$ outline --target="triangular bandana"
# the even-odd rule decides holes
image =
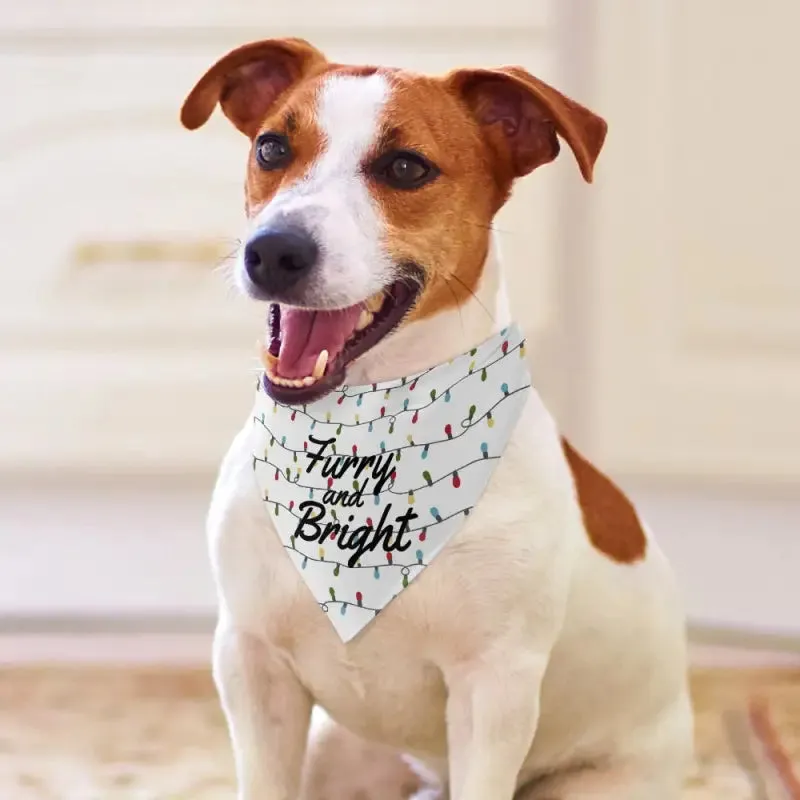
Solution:
[[[344,386],[320,400],[304,406],[285,406],[270,399],[259,385],[254,412],[255,440],[253,465],[260,490],[284,547],[320,606],[344,641],[350,640],[426,568],[460,528],[482,494],[516,424],[527,397],[530,379],[524,356],[524,338],[514,324],[471,351],[416,375],[364,386]]]

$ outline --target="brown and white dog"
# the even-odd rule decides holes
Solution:
[[[221,467],[207,526],[220,606],[213,667],[234,745],[241,800],[294,800],[299,797],[312,709],[319,705],[346,733],[327,730],[313,747],[305,791],[318,798],[450,797],[454,800],[676,800],[692,749],[692,714],[687,690],[684,618],[669,566],[623,494],[563,440],[538,395],[533,391],[480,504],[430,570],[351,642],[343,643],[313,600],[271,526],[253,476],[250,419],[235,440]],[[182,107],[182,122],[192,130],[204,124],[217,106],[251,141],[246,178],[247,233],[236,264],[237,282],[248,295],[270,303],[269,344],[264,353],[268,392],[280,402],[309,402],[345,381],[352,385],[399,377],[445,361],[485,340],[509,322],[509,310],[492,234],[492,219],[509,196],[514,180],[557,157],[560,136],[570,147],[587,182],[607,131],[603,120],[518,67],[461,69],[436,78],[391,68],[335,65],[304,40],[282,39],[248,44],[226,55],[199,80]],[[399,756],[421,763],[438,788],[423,788]]]

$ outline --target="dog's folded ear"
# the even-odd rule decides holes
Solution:
[[[182,125],[191,130],[201,127],[209,119],[217,103],[236,128],[251,137],[257,132],[260,122],[281,94],[312,72],[327,63],[324,55],[303,39],[285,38],[254,42],[235,49],[216,62],[200,79],[184,101],[180,114]]]
[[[591,182],[595,163],[605,140],[607,125],[603,119],[533,76],[521,67],[511,66],[495,69],[462,69],[451,72],[444,79],[446,86],[460,97],[482,128],[488,143],[499,160],[499,165],[510,173],[509,178],[519,177],[556,158],[560,150],[558,136],[562,137],[571,147],[585,181]]]

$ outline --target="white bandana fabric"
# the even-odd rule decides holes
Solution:
[[[287,554],[343,641],[352,639],[425,569],[458,531],[484,491],[520,415],[531,384],[525,357],[525,341],[517,325],[511,325],[473,350],[416,375],[364,386],[344,386],[310,405],[289,406],[277,403],[266,395],[259,380],[254,413],[255,441],[252,466],[264,501]]]

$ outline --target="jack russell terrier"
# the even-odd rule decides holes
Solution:
[[[448,797],[454,800],[674,800],[679,797],[693,741],[683,613],[671,570],[622,491],[566,443],[528,379],[522,331],[512,322],[492,233],[493,218],[509,197],[514,181],[556,158],[563,139],[588,183],[606,134],[605,121],[520,68],[460,69],[436,78],[393,68],[339,65],[299,38],[252,42],[225,55],[202,76],[183,104],[181,120],[189,130],[202,127],[217,106],[250,141],[245,191],[248,229],[236,260],[236,282],[247,295],[269,305],[255,409],[222,462],[207,528],[220,608],[213,657],[214,673],[232,738],[241,800]],[[329,716],[307,748],[315,706]]]

